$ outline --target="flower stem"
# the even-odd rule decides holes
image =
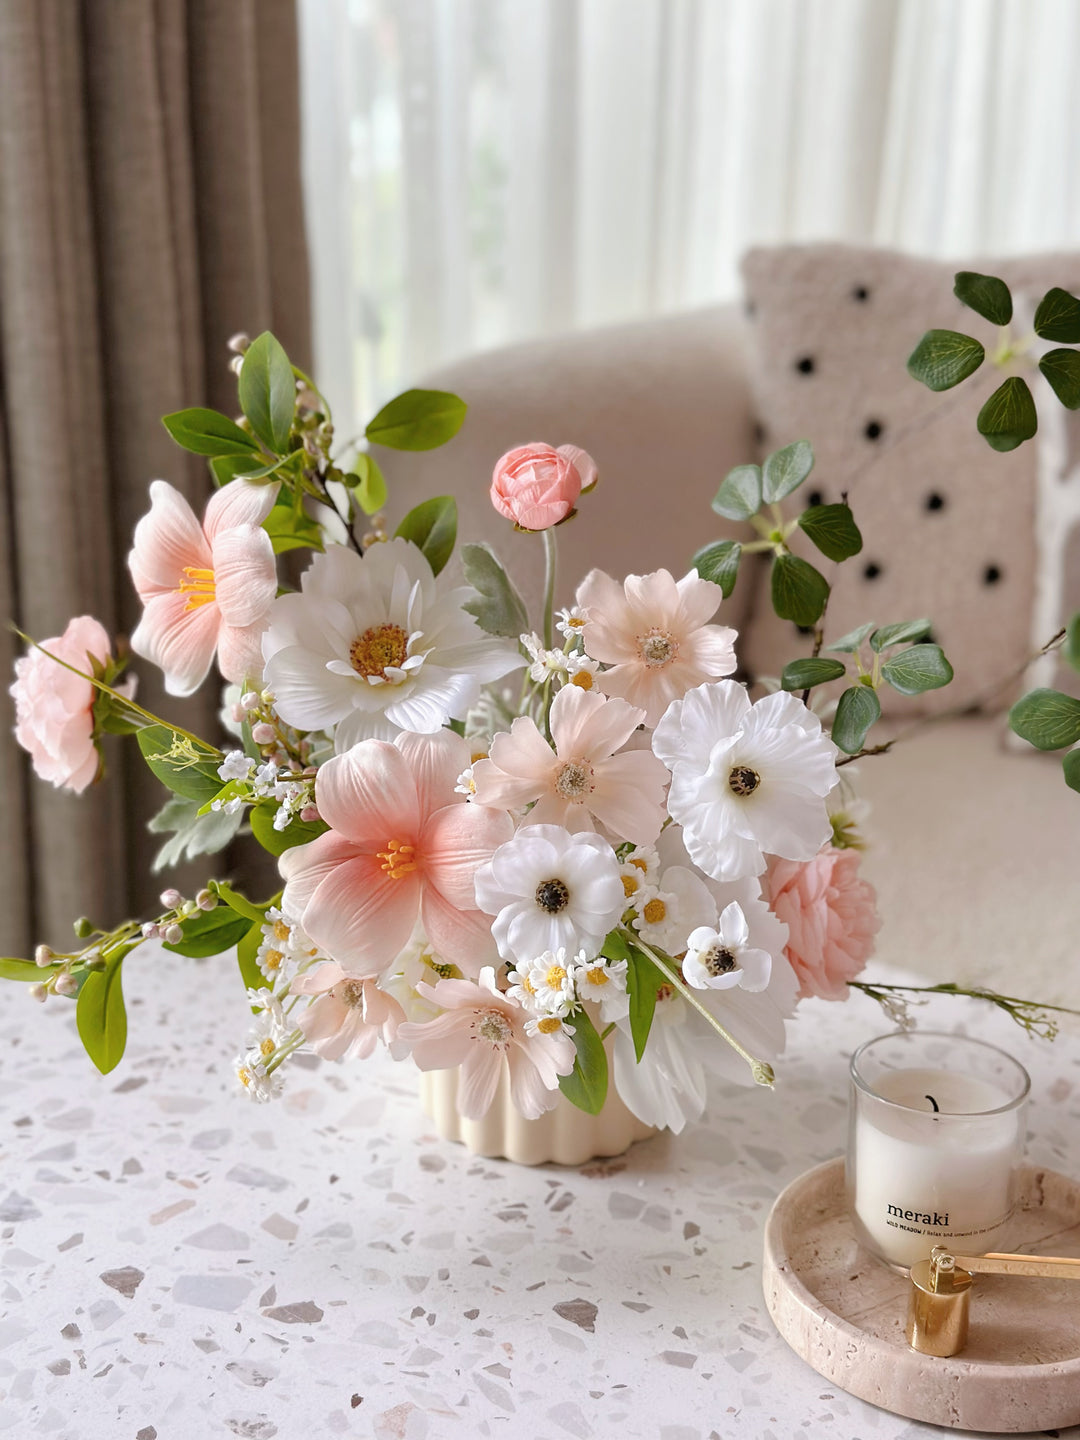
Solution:
[[[677,991],[749,1066],[756,1083],[770,1087],[774,1085],[775,1077],[772,1066],[752,1056],[709,1011],[686,984],[673,961],[668,957],[663,957],[646,944],[635,932],[624,929],[620,932],[627,941],[646,955]]]
[[[545,549],[545,583],[543,621],[544,629],[544,644],[547,649],[552,649],[554,633],[553,614],[554,596],[557,572],[557,542],[553,527],[550,527],[543,532]]]
[[[884,1006],[891,996],[905,994],[962,996],[986,1001],[1001,1009],[1025,1030],[1046,1039],[1054,1039],[1058,1026],[1046,1012],[1074,1015],[1080,1015],[1080,1011],[1068,1007],[1003,995],[984,987],[975,986],[965,987],[951,981],[929,986],[891,984],[859,981],[848,981],[849,988],[861,991]]]

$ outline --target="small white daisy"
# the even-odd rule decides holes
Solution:
[[[267,1075],[265,1064],[257,1051],[252,1051],[238,1056],[234,1062],[234,1069],[238,1080],[245,1094],[255,1103],[266,1103],[282,1094],[284,1087],[284,1081],[279,1069]]]
[[[508,977],[511,983],[510,993],[525,1008],[536,1014],[566,1016],[577,1002],[574,984],[574,961],[570,960],[565,949],[561,948],[556,951],[547,951],[517,967]]]
[[[524,1029],[526,1034],[533,1037],[540,1035],[548,1036],[561,1033],[572,1037],[575,1032],[575,1028],[567,1023],[563,1017],[552,1014],[547,1014],[539,1017],[534,1017],[525,1022]]]
[[[457,778],[455,793],[463,795],[469,800],[475,795],[476,787],[473,775],[473,768],[470,764]]]
[[[620,867],[620,872],[627,901],[633,903],[647,885],[654,881],[659,863],[656,850],[651,847],[635,847],[626,856]]]
[[[586,621],[584,610],[579,605],[562,609],[557,612],[556,629],[567,639],[579,637],[583,631]]]
[[[522,645],[528,653],[532,662],[529,668],[529,676],[535,683],[539,684],[557,677],[565,678],[568,668],[567,657],[563,651],[545,648],[539,635],[532,633],[525,633],[519,637]]]
[[[566,657],[567,683],[573,684],[587,691],[597,688],[596,683],[596,678],[600,671],[599,663],[585,655],[572,653]]]
[[[627,992],[627,960],[609,961],[602,956],[590,961],[586,960],[583,952],[574,971],[574,983],[579,1001],[592,1001],[600,1006],[601,1022],[605,1024],[624,1018],[629,1012],[629,996]]]

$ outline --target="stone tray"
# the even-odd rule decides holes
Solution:
[[[1071,1281],[977,1276],[972,1297],[969,1344],[959,1355],[946,1359],[917,1354],[904,1339],[909,1281],[858,1246],[847,1212],[842,1158],[809,1170],[786,1188],[775,1203],[765,1230],[763,1283],[766,1305],[782,1337],[813,1368],[843,1390],[901,1416],[946,1427],[1012,1434],[1080,1424],[1080,1286]],[[1028,1167],[1021,1176],[1021,1198],[1010,1248],[1023,1252],[1080,1257],[1080,1185],[1053,1171]]]

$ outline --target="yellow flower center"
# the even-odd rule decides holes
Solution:
[[[272,949],[265,952],[263,959],[263,968],[271,971],[279,969],[284,959],[282,952]]]
[[[383,863],[381,868],[392,880],[398,880],[419,868],[415,859],[415,845],[395,840],[387,841],[387,849],[383,852],[377,852],[377,856]]]
[[[259,1047],[260,1053],[264,1058],[268,1058],[273,1055],[276,1048],[275,1043],[270,1037],[266,1037],[261,1042]]]
[[[185,566],[182,573],[188,578],[178,586],[178,593],[189,595],[185,610],[190,611],[216,601],[216,592],[214,570],[209,568]]]
[[[250,1069],[245,1066],[240,1066],[237,1071],[237,1075],[240,1082],[245,1088],[249,1088],[253,1082],[254,1077]]]
[[[643,916],[647,923],[655,925],[663,921],[667,915],[667,908],[665,902],[657,897],[646,903],[643,912]]]
[[[291,939],[291,927],[281,919],[276,919],[273,924],[273,938],[280,942],[286,943]]]
[[[521,978],[520,984],[523,990],[528,994],[535,995],[535,987],[527,974]]]
[[[544,1017],[537,1022],[537,1030],[542,1033],[547,1034],[555,1033],[562,1028],[562,1021],[556,1017]]]
[[[640,883],[635,876],[622,875],[622,881],[625,897],[629,899],[640,889]]]
[[[585,669],[580,669],[571,678],[571,683],[587,691],[591,690],[594,686],[595,680],[591,672]]]
[[[644,873],[648,871],[648,864],[646,860],[640,857],[632,857],[628,863]]]
[[[650,669],[663,668],[677,657],[679,650],[679,643],[669,631],[654,627],[646,633],[637,637],[637,642],[639,657]]]
[[[545,978],[545,982],[550,989],[560,989],[564,984],[567,977],[567,972],[565,968],[557,964],[550,967],[546,973]]]
[[[349,654],[350,664],[357,673],[365,677],[377,676],[384,678],[387,666],[400,667],[407,658],[408,635],[400,626],[388,623],[368,629],[353,641]]]
[[[606,971],[603,967],[593,967],[586,972],[586,977],[589,984],[595,986],[601,986],[609,983],[609,977]]]

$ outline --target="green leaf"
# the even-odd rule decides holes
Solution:
[[[423,502],[406,514],[395,532],[396,536],[413,542],[426,556],[435,575],[439,574],[451,556],[456,539],[457,525],[457,506],[453,496],[439,496]]]
[[[831,587],[817,569],[801,558],[788,554],[781,554],[774,559],[771,578],[771,592],[773,608],[780,618],[788,619],[803,627],[813,626],[822,617]]]
[[[781,688],[785,691],[796,691],[806,689],[841,678],[846,675],[846,667],[842,662],[823,658],[804,658],[788,663],[784,668],[781,679]]]
[[[248,477],[252,464],[259,460],[261,456],[250,453],[246,456],[232,455],[217,456],[210,458],[209,465],[215,484],[221,488],[240,476]]]
[[[984,318],[999,326],[1008,324],[1013,315],[1013,304],[1009,286],[1000,278],[963,270],[955,275],[954,294],[967,306]]]
[[[1063,757],[1063,768],[1066,784],[1075,791],[1080,791],[1080,750],[1072,750]]]
[[[164,948],[171,952],[191,958],[200,958],[218,954],[233,947],[244,937],[251,923],[250,918],[237,915],[229,906],[219,906],[210,911],[201,911],[180,921],[184,936],[183,940],[175,943],[166,943]]]
[[[741,465],[730,470],[720,486],[711,506],[714,511],[725,518],[738,521],[747,520],[759,510],[762,503],[762,471],[758,465]]]
[[[1013,705],[1008,716],[1010,728],[1018,735],[1040,750],[1051,751],[1073,745],[1080,740],[1080,701],[1061,692],[1046,688],[1038,688],[1028,693]]]
[[[728,598],[735,588],[742,549],[741,543],[730,540],[722,540],[703,547],[694,555],[692,563],[699,576],[720,586],[724,598]]]
[[[831,644],[824,647],[827,651],[842,653],[856,653],[875,627],[875,622],[867,622],[846,634]]]
[[[260,989],[266,987],[268,983],[259,968],[256,957],[263,940],[261,921],[252,925],[237,945],[237,958],[242,980],[246,989]]]
[[[592,1115],[598,1114],[606,1099],[608,1087],[608,1062],[603,1044],[589,1015],[582,1008],[573,1016],[574,1038],[576,1054],[573,1070],[567,1075],[560,1077],[559,1084],[562,1093],[578,1108]]]
[[[1039,367],[1059,400],[1067,409],[1074,410],[1080,408],[1080,353],[1070,348],[1058,348],[1045,353],[1039,361]]]
[[[302,510],[297,512],[291,500],[275,505],[263,522],[263,528],[271,538],[274,553],[279,554],[299,548],[307,548],[320,551],[324,548],[322,532],[318,522]]]
[[[1036,334],[1043,339],[1069,344],[1080,343],[1080,301],[1061,287],[1053,287],[1045,295],[1036,310],[1034,318],[1034,329]]]
[[[278,855],[295,846],[308,843],[330,829],[323,821],[303,821],[295,817],[284,830],[274,830],[273,822],[279,807],[273,803],[261,802],[251,809],[249,816],[252,833],[257,842],[271,854]]]
[[[892,657],[882,665],[881,675],[895,690],[904,695],[915,695],[945,686],[953,679],[954,671],[939,645],[931,643],[916,644]]]
[[[878,653],[896,644],[922,640],[931,631],[931,621],[925,618],[892,624],[876,629],[870,639],[871,648]]]
[[[40,967],[34,962],[12,957],[0,958],[0,979],[23,982],[33,982],[42,981],[59,969],[59,965]]]
[[[229,460],[232,467],[232,478],[244,478],[254,483],[259,482],[282,470],[293,462],[293,453],[282,456],[277,456],[268,461],[261,455],[251,457],[249,461],[239,460],[234,457],[221,457],[210,462],[212,467],[219,464],[224,460]]]
[[[234,837],[244,819],[242,809],[230,815],[223,810],[199,814],[200,802],[174,795],[149,822],[147,828],[155,834],[171,834],[171,838],[163,844],[152,862],[153,874],[199,856],[223,850]]]
[[[256,440],[225,415],[208,408],[192,407],[163,416],[162,423],[175,442],[187,451],[208,457],[229,456],[250,458],[257,449]]]
[[[616,962],[623,959],[627,961],[627,986],[629,994],[629,1018],[637,1061],[640,1062],[646,1046],[654,1014],[658,990],[666,981],[662,973],[644,953],[630,944],[617,932],[612,932],[607,938],[601,953],[607,958]]]
[[[908,374],[935,392],[947,390],[964,380],[978,369],[985,357],[985,349],[981,343],[969,336],[950,330],[932,329],[924,334],[907,361]]]
[[[87,1054],[100,1072],[105,1075],[114,1069],[124,1054],[127,1036],[127,1019],[122,990],[121,967],[125,957],[135,945],[125,945],[105,955],[106,969],[88,973],[79,993],[76,1010],[77,1029]]]
[[[266,910],[280,899],[280,892],[263,905],[253,902],[225,882],[215,882],[214,888],[219,898],[227,907],[238,915],[261,924],[265,917]]]
[[[875,691],[868,686],[859,684],[850,687],[841,694],[831,730],[831,738],[839,748],[849,754],[856,754],[862,747],[869,729],[881,715],[880,701]]]
[[[1067,623],[1065,639],[1062,651],[1064,657],[1073,669],[1080,671],[1080,612],[1075,612]]]
[[[863,545],[863,540],[850,508],[846,503],[810,506],[799,517],[798,524],[819,550],[831,561],[843,561],[859,553]]]
[[[296,380],[286,352],[274,336],[267,330],[254,340],[244,356],[239,377],[239,396],[242,409],[257,436],[276,455],[286,454],[295,412],[296,394]]]
[[[220,757],[194,760],[182,753],[170,754],[177,740],[182,745],[189,744],[164,725],[152,725],[139,731],[136,739],[149,769],[174,793],[202,804],[214,798],[222,788],[222,782],[217,773]]]
[[[524,602],[493,550],[487,544],[469,544],[462,547],[461,554],[463,572],[467,583],[478,592],[476,597],[465,601],[463,608],[476,619],[483,630],[492,635],[517,639],[521,634],[529,629],[527,609]]]
[[[978,414],[977,428],[994,450],[1001,452],[1011,451],[1036,434],[1038,421],[1034,401],[1026,381],[1018,376],[1010,376],[988,399]]]
[[[382,471],[375,459],[368,453],[359,453],[357,457],[348,482],[359,507],[368,516],[375,515],[385,506],[388,493],[387,484]]]
[[[777,503],[798,488],[811,473],[814,463],[814,456],[811,444],[805,440],[800,440],[769,455],[764,462],[763,473],[763,494],[766,502]]]
[[[410,451],[424,451],[443,445],[456,435],[464,422],[467,406],[459,397],[449,392],[421,389],[410,389],[389,402],[367,425],[365,435],[369,441],[394,449]]]

